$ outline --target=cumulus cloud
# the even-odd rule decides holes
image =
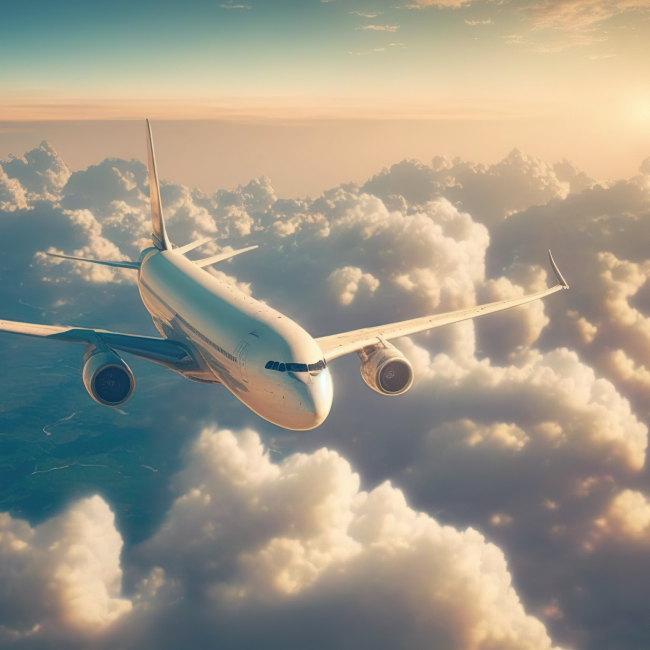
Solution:
[[[478,339],[477,344],[480,350],[493,360],[505,362],[509,359],[513,359],[521,350],[529,348],[537,341],[543,330],[550,322],[544,311],[544,302],[533,302],[521,309],[511,310],[498,319],[488,318],[476,321],[475,325]],[[514,264],[509,270],[509,277],[488,280],[479,288],[478,303],[486,303],[518,297],[541,290],[547,286],[547,272],[540,267],[527,266],[519,269]]]
[[[114,516],[107,505],[99,496],[77,502],[62,514],[34,528],[25,522],[5,514],[0,515],[0,574],[2,582],[0,593],[0,639],[6,647],[37,641],[54,645],[64,639],[75,644],[98,634],[131,609],[130,600],[120,597],[122,573],[119,563],[122,540],[114,525]]]
[[[18,180],[14,178],[10,178],[0,166],[0,209],[6,212],[10,212],[19,209],[30,209],[27,200],[24,189]]]
[[[434,157],[431,167],[416,161],[406,160],[382,171],[363,186],[365,190],[387,199],[392,194],[404,196],[409,202],[421,204],[437,196],[443,196],[472,215],[474,219],[491,226],[512,213],[528,208],[532,205],[546,203],[553,198],[563,198],[571,192],[578,192],[596,182],[577,170],[566,160],[554,167],[514,149],[503,161],[491,166],[466,162],[459,158],[452,159],[442,156]]]
[[[120,596],[121,569],[118,563],[122,542],[107,504],[97,496],[77,502],[62,514],[35,528],[7,515],[0,516],[0,573],[3,577],[1,633],[5,647],[20,647],[23,641],[40,642],[41,647],[143,647],[177,647],[181,639],[195,644],[207,635],[234,648],[253,643],[281,643],[288,647],[332,647],[350,640],[380,648],[419,648],[424,640],[441,648],[495,648],[550,649],[552,644],[541,621],[527,614],[514,590],[503,553],[472,528],[460,532],[408,507],[403,494],[387,481],[368,493],[359,490],[359,477],[338,454],[324,448],[311,454],[295,454],[276,464],[269,461],[268,452],[254,431],[205,430],[190,450],[186,467],[176,479],[177,497],[159,531],[131,554],[130,578],[136,586],[129,597]],[[315,637],[312,620],[326,621]],[[186,628],[188,613],[194,624]],[[251,617],[262,624],[250,625]]]
[[[368,493],[359,490],[359,478],[339,455],[324,448],[311,454],[294,454],[275,466],[255,433],[204,430],[190,454],[188,465],[175,484],[179,494],[159,532],[138,551],[138,559],[161,578],[157,592],[181,589],[196,605],[217,639],[225,636],[235,645],[281,642],[293,647],[307,643],[313,647],[334,647],[355,638],[355,644],[387,647],[420,648],[423,642],[442,648],[550,648],[552,644],[541,622],[526,614],[512,586],[503,554],[474,530],[457,531],[409,508],[402,493],[386,482]],[[173,643],[174,618],[181,614],[174,605],[160,607],[144,638],[158,646]],[[327,621],[315,636],[312,620]],[[251,626],[248,619],[253,613],[261,624]]]
[[[463,394],[469,402],[471,393],[480,392],[482,396],[473,398],[473,404],[462,412],[473,412],[478,422],[485,422],[487,405],[510,425],[516,424],[529,436],[536,436],[540,445],[546,446],[548,452],[569,446],[592,457],[595,452],[600,455],[603,463],[610,463],[616,457],[631,469],[639,469],[644,465],[647,442],[647,427],[634,416],[628,402],[620,396],[610,382],[597,378],[589,367],[579,362],[576,354],[565,349],[555,350],[544,355],[530,353],[516,366],[498,367],[470,356],[438,354],[427,363],[430,354],[421,348],[406,348],[409,357],[417,359],[420,375],[419,391],[437,395],[436,401],[446,404],[446,408],[436,407],[425,420],[430,424],[438,420],[453,420],[454,408],[450,407],[451,391],[459,401]],[[534,410],[530,408],[534,402],[539,406]],[[547,419],[552,411],[553,419]]]
[[[612,500],[611,504],[604,517],[598,519],[596,523],[601,532],[612,534],[617,532],[635,537],[646,536],[650,525],[650,504],[645,496],[639,492],[628,489],[622,491]]]
[[[365,288],[368,292],[373,293],[381,283],[375,277],[368,273],[364,273],[360,268],[347,266],[334,271],[328,276],[328,281],[332,290],[337,297],[340,304],[344,305],[348,305],[353,302],[357,292],[360,288]]]
[[[24,157],[18,157],[10,155],[8,159],[0,162],[2,169],[8,178],[17,180],[30,200],[57,200],[60,196],[60,192],[70,178],[71,173],[67,166],[50,144],[44,141],[39,147],[26,153]]]

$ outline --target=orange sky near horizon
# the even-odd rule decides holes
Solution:
[[[406,158],[415,158],[429,164],[434,156],[445,155],[488,164],[496,163],[515,148],[552,164],[566,158],[595,179],[605,181],[634,176],[644,158],[650,156],[650,141],[638,137],[636,130],[622,123],[593,137],[598,127],[586,122],[563,120],[370,120],[359,120],[156,120],[152,121],[160,174],[162,178],[211,192],[221,189],[231,189],[261,175],[269,177],[278,196],[285,198],[318,194],[341,183],[362,183],[383,168]],[[12,154],[21,155],[47,139],[73,170],[83,169],[108,157],[145,160],[144,121],[69,120],[54,122],[0,122],[0,159]]]
[[[54,5],[30,0],[30,11],[18,4],[7,7],[0,33],[0,156],[20,155],[47,138],[74,170],[113,156],[143,158],[141,120],[152,118],[163,177],[208,190],[235,186],[263,173],[271,178],[280,196],[315,194],[342,182],[359,181],[408,156],[427,162],[435,155],[459,156],[476,162],[495,163],[515,148],[552,163],[567,158],[596,179],[630,178],[650,151],[650,0],[509,0],[497,3],[486,0],[419,0],[399,7],[389,0],[279,0],[216,4],[201,0],[182,8],[166,0],[154,4],[115,0],[110,12],[100,5],[82,6],[71,0]]]

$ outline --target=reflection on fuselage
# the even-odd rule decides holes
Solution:
[[[196,381],[219,382],[256,413],[267,420],[288,429],[305,430],[315,428],[325,420],[330,411],[333,395],[331,376],[318,345],[305,330],[285,316],[205,272],[183,256],[173,252],[150,248],[142,253],[138,285],[142,299],[162,336],[180,341],[190,346],[202,367],[186,375]],[[270,359],[284,359],[274,368],[267,368]]]

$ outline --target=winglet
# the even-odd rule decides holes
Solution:
[[[152,225],[152,238],[155,246],[161,250],[171,250],[172,246],[169,240],[166,232],[161,202],[159,185],[152,138],[151,127],[149,120],[146,120],[147,128],[148,168],[149,174],[150,198]]]
[[[554,260],[550,248],[548,251],[550,262],[559,284],[565,289],[569,289],[569,286],[559,270]]]

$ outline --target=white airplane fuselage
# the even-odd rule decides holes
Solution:
[[[138,282],[141,299],[162,336],[188,344],[203,362],[201,371],[185,374],[195,381],[221,383],[242,402],[261,417],[281,427],[294,430],[310,430],[320,425],[329,413],[334,395],[329,369],[324,366],[323,353],[313,338],[300,326],[282,314],[240,291],[236,286],[222,281],[203,270],[182,255],[171,250],[160,251],[156,247],[142,251]],[[286,370],[286,364],[300,364],[291,366],[295,371]],[[275,362],[275,369],[267,367],[270,362]]]

